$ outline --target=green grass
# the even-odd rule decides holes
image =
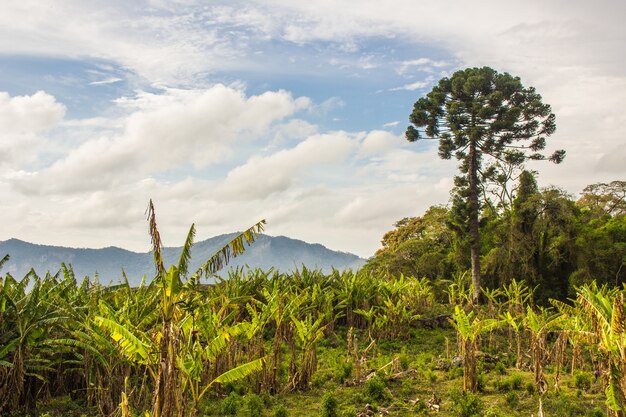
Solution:
[[[452,356],[456,356],[456,336],[452,329],[423,330],[416,329],[408,340],[379,342],[369,353],[364,376],[390,363],[396,357],[400,358],[395,370],[390,365],[367,382],[355,385],[350,383],[351,375],[345,368],[345,331],[321,343],[318,349],[318,369],[313,378],[311,388],[304,392],[283,393],[272,396],[266,393],[250,394],[245,381],[229,388],[240,393],[210,397],[206,399],[200,408],[199,416],[213,416],[234,415],[240,417],[309,417],[322,416],[323,397],[332,391],[337,403],[337,416],[351,417],[364,410],[367,403],[378,409],[385,408],[390,416],[405,417],[418,415],[464,416],[460,402],[465,401],[458,395],[463,386],[463,374],[461,368],[437,369],[438,360],[446,363],[446,337],[449,341],[448,349]],[[533,386],[533,373],[528,370],[518,370],[504,365],[504,359],[501,364],[481,367],[489,370],[481,373],[482,391],[476,395],[482,407],[479,415],[523,417],[538,413],[538,397],[536,391],[528,388]],[[545,414],[572,417],[601,416],[604,409],[604,397],[601,382],[579,372],[574,377],[562,371],[560,380],[561,390],[558,394],[553,389],[554,373],[550,366],[545,374],[551,388],[544,400]],[[89,410],[63,396],[39,406],[36,412],[18,415],[24,417],[97,416],[95,410]],[[441,400],[441,412],[435,413],[425,411],[425,404],[433,394]],[[362,333],[360,346],[364,347],[369,340]],[[391,378],[401,372],[401,377]]]

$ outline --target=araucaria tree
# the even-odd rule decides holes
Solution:
[[[462,212],[467,213],[466,223],[469,234],[473,290],[472,299],[477,303],[481,297],[479,218],[482,191],[485,184],[498,176],[498,165],[521,167],[528,160],[548,160],[560,164],[566,153],[560,149],[548,157],[539,152],[545,149],[547,137],[555,131],[555,117],[549,105],[543,103],[541,97],[533,87],[524,87],[518,77],[484,67],[467,69],[455,72],[450,78],[444,78],[424,97],[415,102],[410,118],[411,125],[407,128],[406,139],[412,142],[422,139],[439,139],[439,157],[450,160],[453,155],[460,161],[460,175],[455,182],[466,207]]]

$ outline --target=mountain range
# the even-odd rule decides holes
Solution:
[[[132,285],[137,285],[144,275],[149,278],[155,274],[152,252],[138,253],[116,247],[98,249],[73,248],[35,244],[15,239],[0,242],[0,259],[7,253],[11,258],[4,264],[0,273],[9,273],[20,280],[32,267],[41,276],[47,272],[56,273],[60,268],[62,262],[72,267],[77,278],[97,275],[103,284],[120,282],[123,269]],[[357,269],[365,263],[365,259],[353,254],[331,250],[319,244],[313,244],[282,236],[259,235],[256,240],[243,254],[231,259],[228,268],[247,267],[266,270],[273,268],[282,272],[287,272],[302,268],[317,269],[328,272],[333,268],[340,270],[347,269]],[[199,267],[212,255],[238,234],[234,233],[218,236],[194,243],[189,271],[194,271]],[[162,253],[166,267],[177,263],[180,255],[181,247],[164,247]],[[226,276],[228,271],[222,271],[217,275]]]

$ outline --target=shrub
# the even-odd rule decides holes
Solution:
[[[522,385],[523,379],[522,375],[518,374],[513,374],[515,375],[511,375],[510,380],[512,389],[517,390],[521,389]]]
[[[459,378],[463,376],[463,368],[457,367],[451,367],[447,374],[449,380],[453,380]]]
[[[507,392],[511,390],[511,381],[508,379],[503,379],[505,380],[501,380],[498,385],[498,390],[501,392]]]
[[[595,407],[595,408],[589,411],[586,415],[586,417],[606,417],[606,415],[603,409],[599,407]]]
[[[529,395],[533,395],[535,392],[535,386],[532,382],[528,382],[525,386],[526,391]]]
[[[333,379],[333,371],[329,369],[325,370],[319,370],[312,375],[311,382],[312,386],[316,388],[320,388],[325,387],[327,383]]]
[[[413,411],[417,413],[424,413],[428,411],[428,407],[426,403],[422,400],[420,398],[415,404]]]
[[[484,374],[480,373],[477,377],[477,390],[482,393],[483,392],[485,391],[486,385],[486,379]]]
[[[241,396],[234,391],[233,391],[223,400],[221,408],[221,414],[223,415],[232,416],[236,415],[240,404]]]
[[[592,377],[589,373],[581,372],[576,372],[574,376],[574,383],[575,387],[582,390],[587,391],[591,388],[592,381]]]
[[[477,395],[470,392],[463,392],[455,389],[451,394],[451,398],[453,402],[453,408],[457,417],[475,417],[482,416],[483,404]]]
[[[249,394],[246,398],[246,406],[248,410],[251,417],[261,417],[263,413],[264,405],[262,399],[258,395],[254,394]]]
[[[321,412],[321,417],[338,417],[338,402],[333,392],[330,391],[325,393],[322,399]]]
[[[435,383],[436,382],[438,378],[436,373],[430,370],[426,372],[426,377],[431,383]]]
[[[410,363],[409,357],[405,350],[403,350],[399,356],[399,362],[402,369],[405,370],[409,369]]]
[[[505,365],[501,362],[497,362],[494,368],[495,371],[501,375],[505,375],[506,373],[506,369]]]
[[[356,408],[353,406],[351,406],[342,412],[342,417],[356,417],[358,413],[357,412]]]
[[[353,364],[348,362],[344,362],[340,364],[335,368],[335,377],[338,382],[342,384],[351,378],[353,373]]]
[[[283,405],[278,405],[274,410],[272,417],[288,417],[288,413],[287,408]]]
[[[516,393],[514,392],[508,392],[505,398],[507,403],[509,407],[514,408],[516,408],[519,404],[519,399]]]
[[[373,401],[384,401],[386,398],[386,391],[385,393],[386,386],[383,380],[376,376],[376,377],[372,378],[365,383],[365,392],[367,397]]]
[[[401,390],[400,390],[403,397],[408,398],[413,394],[414,385],[414,381],[410,379],[403,379],[401,383]]]

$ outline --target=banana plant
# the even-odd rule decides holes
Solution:
[[[462,350],[464,369],[464,391],[476,392],[478,387],[478,379],[475,354],[477,340],[481,334],[492,331],[503,324],[502,320],[491,319],[481,319],[474,315],[474,311],[467,313],[457,304],[455,310],[450,321],[453,326],[456,330],[462,342]]]
[[[17,410],[20,405],[35,406],[36,400],[34,394],[39,390],[35,386],[47,383],[46,374],[53,371],[52,366],[54,353],[47,343],[54,335],[64,318],[60,313],[54,301],[64,290],[65,282],[59,282],[56,275],[47,274],[42,279],[32,270],[20,281],[15,280],[9,273],[0,281],[0,310],[1,314],[0,329],[0,415],[10,409]],[[32,288],[27,292],[27,288],[32,279]]]
[[[316,346],[317,342],[323,338],[326,325],[323,324],[326,318],[323,314],[314,320],[312,314],[309,313],[301,320],[294,316],[291,317],[291,322],[301,349],[301,353],[300,370],[292,377],[293,384],[294,388],[307,389],[311,379],[317,368],[317,351]]]
[[[598,352],[608,366],[608,375],[605,393],[607,405],[615,417],[624,417],[626,412],[626,287],[621,290],[616,288],[610,289],[605,286],[599,287],[594,283],[577,288],[576,304],[580,307],[589,321],[594,333]]]
[[[557,313],[543,309],[534,310],[531,306],[527,306],[526,316],[524,320],[524,324],[530,335],[530,345],[531,355],[533,359],[534,379],[539,395],[539,406],[538,417],[543,417],[543,397],[549,388],[543,372],[543,367],[545,358],[547,351],[546,342],[546,338],[549,332],[557,330],[560,324],[563,320],[563,316]]]

